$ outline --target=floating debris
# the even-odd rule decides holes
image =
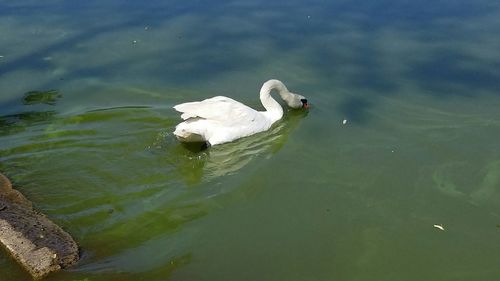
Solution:
[[[4,56],[2,55],[0,55],[0,58],[4,58]]]
[[[343,125],[346,125],[347,123],[347,119],[344,119],[342,122]]]
[[[439,224],[435,224],[432,226],[442,231],[444,231],[445,230],[443,226],[444,225]]]
[[[137,44],[138,42],[138,40],[134,40],[133,39],[132,44]]]
[[[149,26],[145,26],[144,29],[145,31],[149,30]]]

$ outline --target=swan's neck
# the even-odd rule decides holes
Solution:
[[[263,105],[266,110],[266,115],[270,118],[273,123],[281,119],[283,115],[283,108],[276,100],[272,98],[271,93],[273,89],[278,92],[282,99],[286,100],[290,94],[286,87],[281,81],[272,79],[264,83],[260,91],[260,99]]]

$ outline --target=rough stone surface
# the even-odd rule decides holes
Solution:
[[[78,247],[72,237],[42,214],[33,209],[31,202],[24,197],[20,192],[12,188],[10,181],[0,172],[0,241],[8,251],[35,279],[40,279],[50,273],[69,266],[77,262],[79,258]]]

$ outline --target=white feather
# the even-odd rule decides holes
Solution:
[[[219,96],[196,102],[190,102],[184,103],[174,106],[174,109],[182,113],[181,117],[184,121],[177,125],[174,133],[180,141],[189,142],[193,142],[208,141],[211,145],[215,145],[228,142],[260,132],[268,130],[272,124],[282,118],[283,110],[281,106],[270,96],[270,92],[275,88],[282,98],[290,105],[297,106],[304,97],[299,95],[290,93],[286,88],[283,83],[277,80],[268,80],[262,87],[260,94],[261,102],[267,111],[257,111],[239,102],[227,97]]]
[[[443,226],[444,225],[437,224],[435,224],[432,226],[440,230],[444,231],[445,230]]]

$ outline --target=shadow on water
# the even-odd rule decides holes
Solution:
[[[480,92],[485,92],[496,93],[500,87],[500,74],[498,71],[500,62],[482,62],[469,55],[452,50],[441,49],[432,53],[428,59],[416,64],[412,71],[408,75],[418,79],[420,88],[426,92],[442,98],[452,96],[474,97]]]
[[[451,2],[427,3],[404,1],[395,2],[379,1],[356,5],[337,2],[327,4],[323,11],[314,11],[310,25],[316,28],[309,33],[315,42],[308,52],[308,65],[313,69],[317,82],[327,85],[334,83],[348,93],[336,107],[342,113],[349,116],[359,123],[366,123],[371,119],[367,114],[368,109],[378,107],[381,97],[399,95],[410,91],[417,95],[424,95],[442,99],[456,97],[472,98],[484,95],[498,95],[500,86],[499,58],[493,55],[498,48],[499,40],[492,40],[490,35],[498,33],[500,29],[497,19],[500,12],[498,5],[489,4],[485,1],[456,4]],[[325,11],[335,11],[335,20],[326,20]],[[314,37],[319,33],[324,33],[325,37]]]
[[[244,37],[249,40],[248,36],[242,35],[238,37],[222,32],[213,33],[209,30],[216,27],[206,23],[212,21],[211,17],[219,12],[221,6],[225,6],[224,2],[214,2],[209,4],[197,3],[173,3],[150,5],[138,5],[131,3],[103,3],[107,8],[115,10],[113,17],[106,16],[106,9],[99,9],[93,4],[78,4],[57,1],[59,5],[7,5],[1,13],[9,15],[16,14],[20,17],[29,17],[35,12],[45,11],[56,15],[54,22],[44,22],[44,28],[50,30],[56,26],[75,27],[76,32],[72,31],[51,43],[39,47],[19,56],[6,59],[0,65],[0,75],[18,71],[38,71],[49,73],[55,68],[64,69],[64,72],[49,79],[39,86],[46,87],[63,84],[70,80],[85,77],[116,78],[117,70],[128,70],[135,76],[137,70],[145,77],[148,73],[153,76],[162,73],[162,79],[187,82],[209,79],[215,75],[236,69],[242,65],[249,67],[256,61],[223,42],[229,39],[233,42]],[[95,43],[110,35],[113,39],[117,34],[125,34],[121,42],[128,42],[131,55],[121,52],[110,60],[107,52],[103,52],[101,46],[94,46]],[[59,65],[51,59],[45,60],[40,59],[52,55],[64,54],[69,51],[75,52],[88,57],[107,56],[97,64],[90,59],[82,63],[77,60],[70,65]],[[186,15],[195,15],[199,18],[192,22],[193,27],[180,31],[175,40],[158,39],[172,34],[162,32],[160,28],[176,25],[176,21]],[[133,36],[148,38],[149,44],[142,43],[132,46]],[[107,21],[96,21],[88,24],[88,18],[106,18]],[[150,28],[154,31],[139,33],[136,29]],[[146,64],[150,67],[138,70],[134,67],[141,67]],[[66,18],[69,10],[74,17]],[[114,47],[114,42],[104,42]],[[215,45],[211,42],[221,42],[221,45]]]
[[[129,33],[136,35],[135,29],[148,25],[166,28],[177,25],[187,17],[187,28],[172,31],[179,33],[169,41],[159,39],[169,33],[152,33],[148,40],[150,45],[140,42],[135,49],[145,48],[141,52],[131,51],[131,56],[121,54],[116,58],[99,63],[80,64],[71,63],[64,73],[43,84],[44,88],[63,83],[59,78],[64,77],[65,81],[87,77],[116,78],[116,69],[128,71],[134,77],[138,72],[149,77],[163,76],[164,80],[174,83],[186,83],[208,81],[230,71],[252,70],[280,59],[280,55],[303,49],[308,55],[304,66],[310,68],[317,80],[329,86],[332,77],[343,77],[334,82],[347,85],[352,92],[370,90],[370,95],[364,98],[347,97],[340,108],[345,114],[359,104],[358,122],[366,122],[367,117],[360,116],[366,106],[376,107],[378,96],[398,94],[402,89],[398,79],[409,79],[425,93],[441,97],[454,95],[469,96],[477,89],[491,90],[498,86],[498,76],[487,67],[463,68],[459,63],[464,59],[475,63],[478,59],[460,52],[453,53],[445,48],[440,53],[426,45],[425,59],[418,61],[404,61],[414,54],[406,53],[400,63],[408,63],[410,70],[396,73],[387,72],[384,62],[402,59],[395,55],[383,56],[388,50],[381,39],[385,31],[394,31],[394,40],[408,35],[416,44],[427,42],[429,37],[443,38],[447,30],[439,21],[444,17],[460,28],[466,28],[462,21],[479,19],[497,13],[499,9],[483,4],[468,4],[460,5],[445,3],[422,5],[406,1],[395,3],[387,2],[347,4],[341,1],[309,7],[307,11],[301,11],[302,4],[294,0],[287,9],[275,4],[270,4],[270,8],[283,9],[280,13],[268,13],[260,6],[233,2],[219,1],[209,4],[157,4],[149,6],[129,3],[122,7],[112,1],[106,6],[119,7],[117,15],[104,23],[86,25],[84,29],[80,31],[18,57],[0,64],[0,74],[27,69],[46,69],[48,62],[41,62],[39,58],[52,54],[78,51],[86,56],[105,56],[96,52],[94,43],[111,34],[126,34],[118,40],[130,40]],[[69,4],[64,1],[56,1],[61,6],[49,5],[42,10],[62,14],[72,9],[77,9],[75,20],[62,19],[70,26],[81,26],[82,17],[101,15],[101,11],[91,4]],[[15,13],[30,16],[41,5],[7,5],[4,14]],[[258,42],[264,46],[272,46],[271,51],[264,53],[253,53],[253,49],[246,49],[250,42]],[[448,89],[446,84],[456,82],[465,86],[461,89]],[[297,40],[297,33],[307,34],[305,40]],[[470,34],[466,33],[458,41],[468,41]],[[317,44],[305,44],[310,38]],[[352,67],[350,72],[345,72],[345,67]],[[87,46],[85,50],[80,50],[81,45]],[[335,19],[330,19],[333,11]]]
[[[194,6],[190,4],[179,5],[175,8],[170,7],[152,7],[145,5],[135,5],[132,3],[115,3],[111,2],[102,4],[108,8],[112,8],[118,15],[123,16],[122,20],[117,20],[110,18],[104,23],[97,21],[85,24],[87,28],[75,34],[38,49],[5,63],[0,64],[0,75],[19,69],[44,67],[33,63],[48,54],[73,48],[80,44],[91,41],[103,34],[125,30],[129,28],[146,24],[156,24],[170,19],[174,16],[179,16],[189,11]],[[66,24],[70,26],[76,25],[81,30],[81,24],[80,20],[86,20],[94,18],[105,18],[107,11],[100,5],[96,6],[93,2],[85,3],[81,3],[62,1],[56,1],[57,3],[51,5],[15,4],[9,4],[2,8],[1,14],[12,16],[16,15],[20,17],[30,17],[36,14],[54,14],[56,19],[64,19]],[[135,9],[132,14],[129,9]]]

